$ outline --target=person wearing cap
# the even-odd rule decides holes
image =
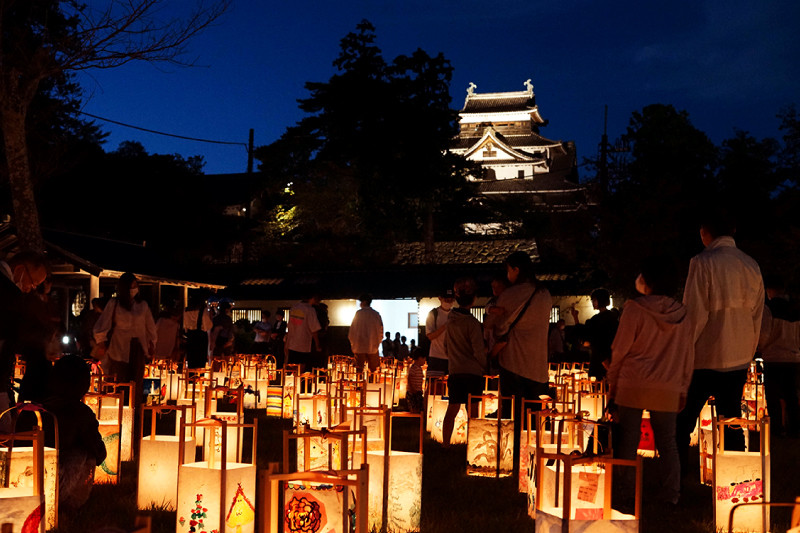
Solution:
[[[354,355],[356,359],[356,365],[359,370],[363,369],[364,363],[368,363],[370,372],[376,371],[379,366],[378,350],[381,344],[383,329],[382,319],[379,313],[371,308],[372,296],[367,294],[359,296],[360,308],[355,314],[348,333],[348,338]]]
[[[448,317],[454,301],[454,293],[452,289],[447,289],[439,297],[440,305],[429,312],[426,321],[426,335],[430,342],[429,356],[428,361],[428,376],[444,375],[448,375],[448,357],[445,342],[445,336]]]

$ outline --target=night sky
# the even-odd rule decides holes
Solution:
[[[694,125],[717,143],[733,135],[735,127],[759,137],[779,137],[777,112],[792,102],[800,106],[800,2],[759,0],[639,2],[555,1],[370,1],[364,0],[267,2],[259,0],[237,0],[219,22],[191,42],[186,60],[194,60],[194,68],[139,63],[80,75],[86,112],[142,127],[187,136],[246,143],[250,127],[255,130],[255,146],[269,144],[302,117],[295,100],[305,97],[304,82],[329,80],[340,41],[363,18],[372,22],[386,61],[421,48],[433,55],[442,52],[455,68],[451,86],[452,108],[461,109],[469,82],[477,83],[477,92],[524,90],[524,81],[531,77],[541,115],[551,122],[541,133],[552,140],[575,140],[579,157],[595,157],[603,125],[603,105],[609,106],[609,135],[612,140],[625,131],[631,112],[653,103],[666,103],[688,112]],[[110,134],[105,149],[114,150],[122,140],[138,140],[149,152],[205,156],[205,173],[245,172],[245,146],[214,145],[168,138],[100,122]],[[167,16],[178,16],[192,1],[167,2]]]

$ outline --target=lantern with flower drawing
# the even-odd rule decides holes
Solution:
[[[712,492],[714,500],[714,514],[717,531],[727,531],[729,514],[734,505],[741,503],[770,501],[770,458],[769,421],[766,417],[756,422],[760,437],[759,451],[728,451],[725,446],[725,428],[739,428],[753,422],[743,418],[725,419],[715,418],[713,424],[713,476]],[[736,512],[736,531],[759,531],[763,533],[769,531],[769,508],[765,506],[744,506]]]
[[[98,429],[106,449],[106,459],[95,469],[94,484],[114,484],[118,483],[121,465],[121,447],[123,411],[123,399],[121,393],[87,393],[82,401],[93,410],[98,420]],[[103,417],[98,415],[104,413]]]
[[[159,508],[176,509],[178,467],[178,453],[181,448],[180,439],[184,440],[183,446],[184,452],[183,463],[191,462],[194,458],[195,450],[194,438],[189,434],[179,434],[180,419],[186,419],[187,408],[183,406],[144,406],[140,422],[141,434],[144,435],[145,426],[144,421],[149,413],[150,419],[150,432],[142,438],[140,445],[138,476],[137,504],[139,509],[146,510],[154,506]],[[164,435],[156,433],[156,422],[158,417],[173,413],[177,418],[175,431],[171,434]]]
[[[468,421],[467,440],[467,475],[482,476],[506,477],[511,475],[513,470],[514,435],[513,402],[513,397],[504,398],[493,396],[476,396],[468,395],[468,405],[475,416],[470,416]],[[508,401],[510,405],[508,418],[503,418],[503,401]],[[494,418],[488,418],[490,401],[495,405]]]
[[[355,470],[320,472],[305,472],[282,474],[272,474],[262,471],[259,480],[263,503],[260,507],[266,514],[264,533],[277,533],[281,532],[296,533],[367,533],[367,503],[368,499],[367,468]]]
[[[239,533],[255,533],[255,500],[256,468],[255,463],[227,462],[226,421],[203,419],[194,424],[185,424],[203,426],[208,434],[219,433],[222,449],[219,459],[213,454],[204,455],[203,460],[198,462],[183,462],[185,444],[181,442],[179,454],[176,526],[176,532],[205,531],[223,531]],[[256,458],[257,423],[242,426],[252,430],[252,459]],[[183,423],[179,434],[185,434]]]
[[[0,510],[0,524],[11,523],[19,530],[32,532],[49,530],[58,527],[58,433],[55,418],[48,411],[29,403],[22,403],[0,414],[0,426],[7,422],[10,427],[15,428],[17,420],[22,417],[30,420],[33,427],[30,431],[0,435]],[[45,446],[44,417],[51,417],[53,421],[54,447]],[[91,486],[91,480],[87,479],[86,485]],[[85,471],[90,474],[90,467]]]

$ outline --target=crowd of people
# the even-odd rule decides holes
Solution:
[[[726,215],[714,212],[703,221],[699,234],[705,249],[689,262],[682,300],[677,299],[682,270],[666,257],[643,258],[638,277],[631,281],[639,295],[625,303],[621,313],[612,307],[608,290],[595,290],[590,297],[596,314],[581,325],[576,311],[572,319],[589,345],[589,375],[607,385],[610,415],[622,429],[615,452],[622,459],[635,457],[643,411],[648,409],[662,470],[660,498],[669,505],[679,504],[681,479],[689,474],[687,455],[690,434],[705,402],[712,396],[721,417],[740,417],[742,391],[751,361],[757,353],[763,358],[767,403],[775,436],[797,436],[800,425],[798,386],[800,382],[800,307],[787,297],[782,279],[763,276],[755,261],[735,246],[735,227]],[[439,304],[425,317],[425,347],[386,330],[369,294],[362,295],[347,335],[357,365],[375,371],[382,357],[408,362],[408,404],[411,411],[423,408],[424,370],[428,377],[448,375],[449,405],[443,424],[444,445],[449,446],[455,417],[470,395],[483,395],[484,376],[498,374],[502,397],[514,397],[515,419],[520,421],[522,400],[551,394],[547,364],[568,352],[564,319],[551,324],[552,295],[535,276],[532,259],[522,251],[507,256],[504,275],[492,280],[492,295],[486,305],[482,324],[470,311],[479,296],[475,279],[460,279],[440,293]],[[64,472],[99,464],[103,459],[97,443],[97,424],[75,400],[88,389],[89,368],[81,358],[62,358],[53,366],[50,355],[58,326],[47,300],[48,269],[44,256],[23,251],[0,265],[0,413],[20,400],[49,405],[70,427],[63,428],[64,460],[73,462]],[[93,299],[82,317],[78,345],[84,355],[98,361],[107,377],[136,384],[134,394],[141,398],[145,361],[154,358],[185,362],[186,368],[200,368],[235,351],[235,329],[229,300],[209,305],[208,294],[197,290],[185,309],[163,311],[156,322],[133,274],[120,275],[114,299]],[[264,312],[253,325],[252,353],[275,356],[278,365],[297,364],[303,371],[326,366],[327,308],[316,294],[309,294],[286,311]],[[19,354],[26,366],[17,400],[13,393],[14,361]],[[734,447],[743,445],[741,433],[732,432],[725,440]],[[515,424],[515,467],[518,461],[520,424]],[[77,492],[65,486],[64,497]]]

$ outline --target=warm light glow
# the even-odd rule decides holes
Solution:
[[[138,479],[138,492],[137,501],[139,510],[147,510],[153,506],[165,510],[175,510],[177,494],[179,441],[178,436],[164,435],[156,435],[154,439],[147,437],[141,440]],[[190,462],[194,460],[195,452],[195,443],[193,438],[185,436],[184,462]]]

